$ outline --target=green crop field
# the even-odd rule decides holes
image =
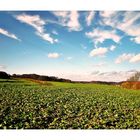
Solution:
[[[140,129],[140,90],[130,90],[121,88],[117,86],[96,84],[92,84],[53,82],[45,82],[48,84],[41,84],[28,80],[19,79],[15,80],[0,80],[0,128],[3,129],[7,128],[8,129],[25,129],[29,128],[34,129]]]

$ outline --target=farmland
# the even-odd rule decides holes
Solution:
[[[80,83],[51,82],[42,83],[31,80],[25,79],[14,79],[12,80],[0,80],[0,128],[3,129],[140,129],[140,90],[125,89],[121,87],[113,85],[107,85],[87,83],[88,84]]]

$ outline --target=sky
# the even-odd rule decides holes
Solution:
[[[140,70],[140,11],[0,11],[0,71],[6,71],[7,73],[14,74],[34,73],[43,75],[54,76],[79,81],[121,81],[125,80],[136,72]]]

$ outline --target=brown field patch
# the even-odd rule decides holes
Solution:
[[[46,81],[37,80],[28,78],[24,78],[24,79],[32,82],[37,83],[41,85],[46,85],[51,86],[53,84]]]
[[[139,90],[140,88],[140,82],[137,82],[133,81],[131,82],[124,82],[120,85],[124,88],[131,89]]]

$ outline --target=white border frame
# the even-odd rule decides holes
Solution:
[[[140,10],[140,5],[139,7],[140,1],[138,0],[1,0],[0,5],[0,10]]]
[[[127,10],[125,11],[132,10],[140,10],[140,0],[1,0],[0,5],[0,10],[3,11],[13,11],[34,10],[44,11],[56,10],[107,10]],[[140,134],[139,130],[88,130],[1,130],[0,133],[0,139],[3,140],[13,139],[16,140],[36,140],[40,139],[55,140],[79,140],[77,139],[84,140],[113,140],[130,140],[134,139],[135,140],[139,140],[140,136]]]

